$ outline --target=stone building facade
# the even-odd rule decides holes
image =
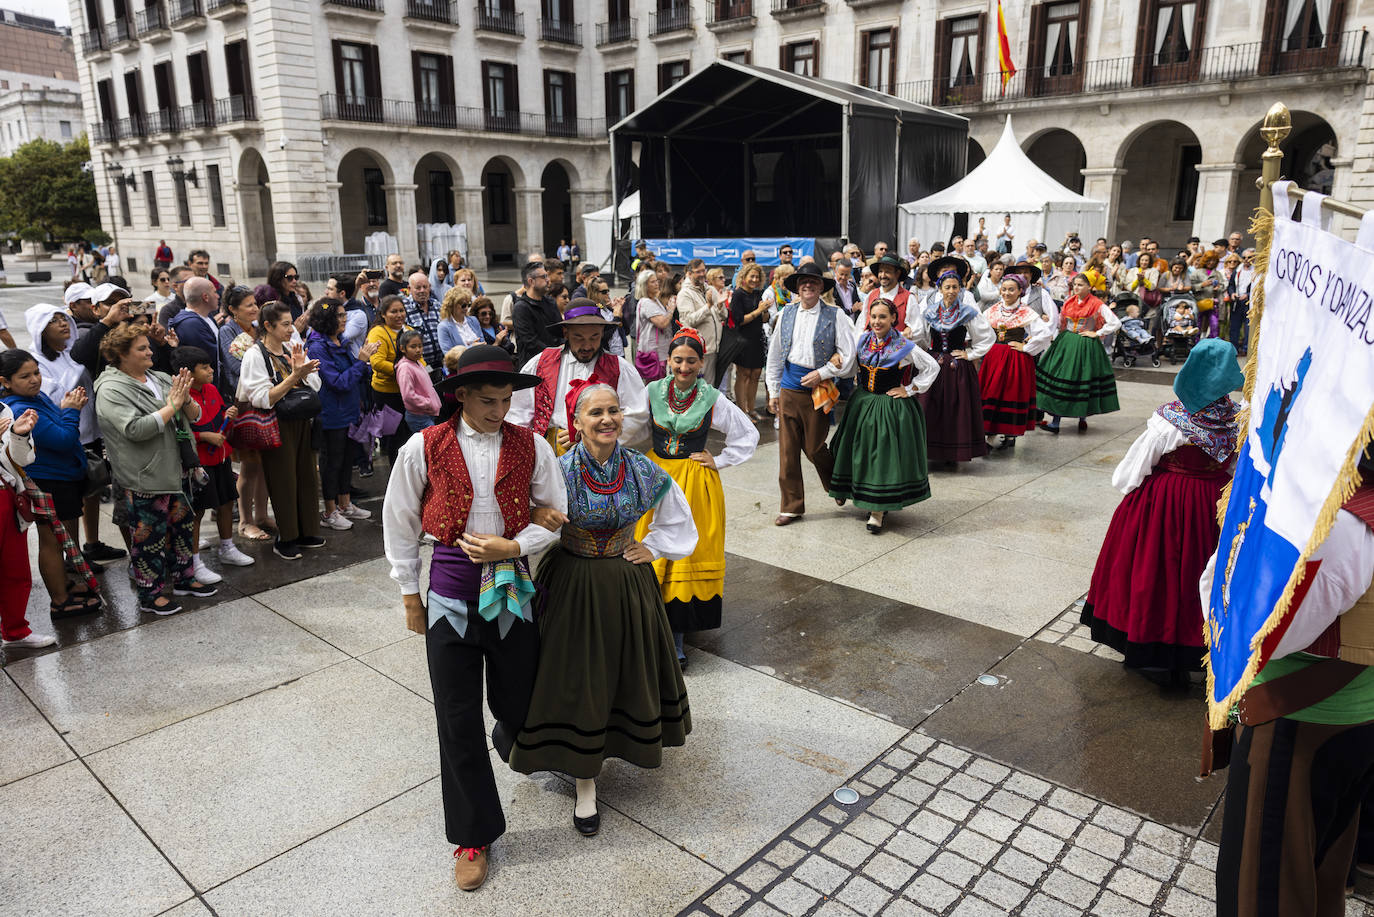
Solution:
[[[77,138],[84,129],[76,60],[69,30],[59,29],[51,20],[0,9],[0,156],[8,156],[20,145],[34,139],[42,139],[65,143]]]
[[[164,237],[179,257],[194,244],[211,248],[214,261],[236,276],[260,275],[273,258],[361,251],[365,235],[391,232],[408,258],[417,254],[419,223],[465,222],[474,265],[511,263],[580,230],[580,215],[610,201],[606,127],[718,56],[861,84],[969,117],[971,165],[994,143],[1009,112],[1029,155],[1067,184],[1110,202],[1109,236],[1151,235],[1171,245],[1195,234],[1209,239],[1245,224],[1261,149],[1257,126],[1272,101],[1282,100],[1295,112],[1285,171],[1306,183],[1374,204],[1374,179],[1364,180],[1374,155],[1374,110],[1365,27],[1374,19],[1374,0],[1123,0],[1003,0],[1016,73],[1004,85],[997,64],[996,6],[984,0],[304,0],[146,0],[71,0],[84,101],[105,224],[141,266]]]

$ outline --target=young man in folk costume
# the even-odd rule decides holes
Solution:
[[[769,344],[766,371],[769,411],[780,416],[779,439],[781,510],[774,523],[783,527],[806,512],[800,456],[803,451],[816,469],[824,489],[829,490],[834,459],[826,442],[831,420],[816,397],[824,403],[826,386],[832,390],[831,398],[839,398],[831,380],[846,378],[854,374],[856,330],[839,308],[821,303],[820,296],[832,287],[835,281],[824,277],[818,265],[806,264],[783,282],[798,298],[784,308]],[[838,356],[838,365],[831,359]]]
[[[446,835],[456,847],[455,880],[464,892],[478,888],[487,876],[489,847],[506,829],[490,761],[481,708],[485,672],[489,706],[497,722],[491,739],[504,761],[524,720],[531,697],[539,654],[539,639],[530,601],[535,593],[526,558],[554,544],[568,504],[564,478],[549,443],[506,420],[513,390],[537,386],[538,378],[517,373],[506,351],[491,345],[475,345],[461,354],[456,373],[435,386],[441,391],[454,391],[462,411],[407,441],[398,454],[383,506],[384,542],[393,577],[400,585],[409,629],[425,636],[438,725]],[[421,599],[419,545],[426,534],[435,540],[426,601]]]
[[[857,323],[858,333],[868,330],[868,312],[873,303],[880,299],[890,302],[894,309],[893,328],[907,337],[907,317],[911,293],[902,282],[909,272],[909,267],[904,260],[890,254],[886,254],[868,264],[879,281],[879,288],[871,291],[863,303],[862,317]],[[915,307],[918,312],[920,307],[918,302]]]
[[[647,426],[647,413],[642,409],[644,384],[634,366],[622,357],[611,354],[605,348],[606,335],[618,326],[615,322],[604,318],[596,303],[588,299],[578,299],[571,302],[562,321],[553,326],[561,329],[564,339],[563,346],[547,348],[524,364],[522,373],[538,377],[537,387],[515,392],[507,420],[547,438],[558,456],[570,449],[569,433],[561,424],[566,423],[565,412],[561,410],[572,380],[592,380],[605,383],[616,390],[624,409],[622,442],[633,443],[643,436]]]

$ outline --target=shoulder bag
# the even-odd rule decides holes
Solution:
[[[322,409],[322,404],[317,392],[302,382],[293,387],[273,406],[278,420],[310,420],[319,415]],[[269,374],[275,384],[280,384],[284,378],[279,369],[276,359],[260,341],[257,346],[261,348],[268,367]]]

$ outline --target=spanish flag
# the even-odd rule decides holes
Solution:
[[[999,66],[1001,77],[1001,93],[1005,94],[1007,84],[1015,73],[1016,69],[1011,59],[1011,51],[1001,0],[997,1],[998,48]]]

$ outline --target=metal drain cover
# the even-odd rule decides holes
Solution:
[[[832,795],[833,799],[837,802],[843,805],[850,805],[856,803],[859,799],[859,794],[854,789],[847,787],[842,787],[835,790]]]
[[[978,683],[985,686],[997,686],[1000,684],[1000,680],[997,676],[989,674],[982,674],[977,679]]]

